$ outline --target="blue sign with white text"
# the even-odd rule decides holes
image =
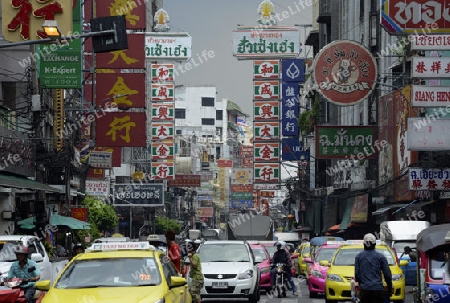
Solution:
[[[231,208],[248,208],[253,206],[253,201],[251,200],[231,200]]]
[[[303,59],[282,59],[281,62],[282,67],[282,71],[281,78],[283,82],[297,82],[297,83],[306,81],[305,80],[305,60]]]
[[[283,136],[298,136],[299,134],[298,120],[299,114],[299,90],[298,83],[292,83],[282,82],[282,116],[281,123],[282,127],[281,132]]]
[[[300,142],[299,137],[295,138],[283,138],[282,141],[282,160],[285,161],[297,161],[304,160],[309,161],[310,156],[309,151],[304,151],[304,148],[302,142]]]

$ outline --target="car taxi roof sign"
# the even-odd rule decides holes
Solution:
[[[363,245],[364,243],[364,241],[362,240],[347,240],[345,241],[344,241],[346,245]],[[376,240],[376,245],[386,245],[386,243],[385,242],[380,240]]]
[[[326,245],[342,245],[346,244],[346,241],[328,241],[327,240]]]
[[[152,245],[151,245],[147,242],[110,242],[106,243],[95,243],[90,246],[86,251],[87,252],[101,251],[118,250],[148,250],[157,249]]]

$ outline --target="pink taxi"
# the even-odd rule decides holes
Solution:
[[[260,270],[260,289],[267,292],[271,290],[272,286],[270,275],[270,256],[268,252],[264,246],[260,244],[250,243],[251,248],[256,261]]]
[[[316,297],[320,293],[325,293],[325,287],[326,275],[331,261],[333,256],[336,251],[342,244],[339,244],[337,240],[332,244],[328,244],[331,242],[327,242],[319,247],[316,253],[313,257],[313,259],[309,258],[305,258],[305,262],[310,264],[307,274],[308,278],[309,297],[312,298]]]

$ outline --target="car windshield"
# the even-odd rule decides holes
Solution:
[[[18,244],[19,246],[20,244],[21,243],[14,241],[12,242],[0,242],[0,262],[8,262],[15,261],[16,259],[15,250]]]
[[[263,260],[269,259],[268,258],[266,254],[266,251],[262,248],[252,248],[253,253],[255,257],[255,260],[258,256]]]
[[[364,250],[362,249],[364,248],[353,248],[351,249],[339,249],[336,254],[335,256],[332,264],[338,266],[354,266],[355,262],[355,258],[358,253]],[[389,266],[395,265],[395,261],[396,262],[391,253],[388,249],[382,248],[378,248],[377,246],[376,251],[377,251],[383,254],[386,258]]]
[[[268,252],[270,256],[274,256],[273,255],[277,249],[275,246],[267,246],[265,247]]]
[[[337,248],[323,248],[321,249],[320,249],[316,256],[316,262],[318,262],[324,260],[331,262],[333,256]]]
[[[407,246],[408,246],[412,249],[415,249],[416,245],[415,246],[415,242],[394,242],[393,247],[394,248],[395,248],[397,254],[402,254],[404,252],[404,248]]]
[[[218,244],[209,244],[203,245],[199,248],[198,252],[200,259],[202,263],[211,262],[250,262],[249,253],[245,244],[229,244],[231,243],[222,244],[216,243]]]
[[[430,256],[430,260],[429,264],[430,268],[430,277],[433,279],[443,279],[443,274],[445,271],[447,267],[448,258],[450,250],[448,246],[447,248],[442,248],[431,253]]]
[[[106,287],[119,287],[142,286],[153,286],[161,284],[161,276],[156,262],[154,258],[110,258],[106,259],[99,259],[79,260],[75,261],[66,268],[57,282],[54,288],[63,289]]]
[[[311,246],[305,246],[302,251],[302,255],[307,254],[309,254],[311,249]]]

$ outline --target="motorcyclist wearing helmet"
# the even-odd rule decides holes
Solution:
[[[297,290],[294,281],[293,281],[291,269],[292,267],[291,259],[289,253],[286,251],[285,246],[283,241],[279,241],[275,243],[277,250],[274,254],[271,261],[271,265],[272,269],[271,268],[270,274],[272,285],[275,285],[276,273],[277,269],[275,268],[276,264],[281,263],[285,264],[284,269],[287,278],[291,286],[292,292],[293,290],[293,295],[297,296]]]
[[[15,251],[17,261],[13,262],[10,269],[8,273],[8,279],[15,278],[22,278],[22,283],[20,287],[24,291],[24,295],[29,303],[32,303],[32,299],[37,289],[34,286],[36,281],[40,280],[40,271],[36,262],[29,259],[28,256],[28,248],[25,246],[16,246]]]
[[[393,293],[392,280],[392,275],[385,256],[375,250],[376,243],[376,239],[374,235],[369,233],[364,236],[364,250],[356,255],[355,260],[355,281],[359,284],[360,292],[360,303],[377,303],[384,302],[385,298],[384,288],[381,274],[382,272],[387,285],[387,289],[389,296]]]

